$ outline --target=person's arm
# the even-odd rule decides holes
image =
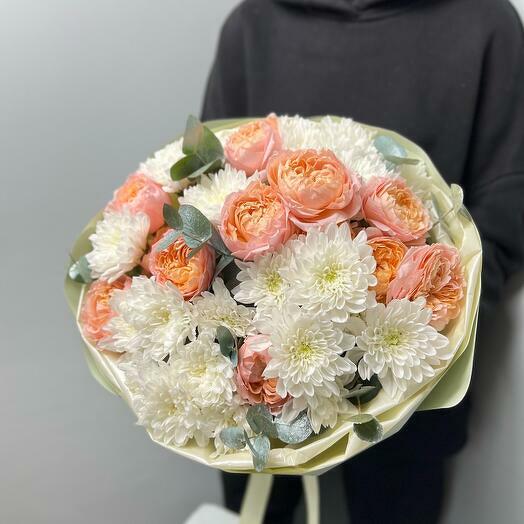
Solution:
[[[203,121],[212,119],[242,117],[246,116],[247,106],[247,98],[244,59],[244,43],[242,31],[241,14],[241,7],[237,7],[231,14],[223,25],[220,35],[215,58],[208,80],[201,117]]]
[[[489,309],[499,300],[508,277],[523,268],[524,262],[524,34],[519,17],[508,4],[508,14],[500,22],[493,34],[484,59],[483,78],[479,95],[477,113],[471,140],[465,187],[466,204],[476,223],[481,235],[483,245],[482,310]]]

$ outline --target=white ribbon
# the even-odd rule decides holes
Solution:
[[[270,496],[273,482],[273,475],[261,474],[250,474],[247,487],[242,504],[239,524],[262,524],[263,522]],[[307,524],[320,524],[320,508],[319,487],[318,476],[304,475],[302,478],[307,516]]]

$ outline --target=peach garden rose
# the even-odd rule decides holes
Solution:
[[[162,250],[157,249],[158,245],[171,230],[167,229],[161,237],[153,244],[150,252],[143,257],[142,266],[155,277],[157,282],[162,284],[168,281],[175,285],[186,301],[208,289],[213,278],[215,267],[215,253],[212,247],[206,244],[193,256],[189,257],[191,250],[181,236],[166,249]]]
[[[438,330],[442,330],[450,320],[456,318],[460,312],[460,303],[464,295],[464,289],[466,284],[461,264],[460,255],[456,247],[438,243],[414,247],[409,249],[388,289],[387,300],[407,298],[412,301],[421,296],[426,298],[426,306],[432,310],[432,317],[431,324]]]
[[[219,230],[225,244],[235,257],[247,261],[253,260],[256,255],[274,251],[289,239],[296,232],[295,228],[289,218],[289,213],[278,194],[269,186],[259,181],[253,181],[243,190],[229,195],[223,205]]]
[[[390,237],[380,236],[368,240],[368,244],[373,250],[373,256],[376,261],[375,277],[377,278],[377,285],[373,288],[376,293],[376,299],[378,302],[385,303],[387,293],[390,283],[394,278],[401,263],[407,251],[407,247],[399,240]]]
[[[277,118],[273,115],[269,115],[267,118],[254,121],[239,127],[228,139],[225,145],[224,152],[227,161],[236,169],[245,171],[248,176],[252,175],[255,171],[259,171],[264,169],[270,156],[275,152],[280,150],[282,141],[279,132]]]
[[[109,303],[112,294],[115,289],[121,290],[130,286],[131,280],[128,276],[124,275],[112,283],[102,280],[97,280],[91,284],[86,294],[82,307],[80,315],[80,320],[85,337],[92,341],[98,342],[110,334],[104,330],[107,323],[114,315]]]
[[[413,192],[401,178],[388,178],[374,177],[365,184],[362,190],[362,213],[367,222],[378,229],[385,235],[395,237],[404,242],[417,243],[423,243],[426,234],[432,226],[429,214],[423,203]]]
[[[268,379],[262,375],[270,359],[269,350],[271,343],[269,337],[265,335],[255,335],[246,338],[238,353],[238,365],[235,371],[235,380],[238,392],[242,399],[251,404],[258,404],[263,403],[267,405],[273,414],[279,413],[283,405],[287,402],[288,398],[282,398],[276,392],[276,385],[277,379],[272,378]]]
[[[339,223],[355,217],[360,211],[361,199],[359,194],[360,183],[355,175],[348,170],[330,150],[302,149],[304,150],[285,150],[273,156],[268,163],[267,170],[268,181],[272,188],[279,193],[289,210],[291,219],[301,230],[306,231],[314,227],[324,226],[330,223]]]
[[[169,195],[157,184],[142,173],[136,172],[128,177],[124,184],[114,192],[113,198],[106,207],[107,210],[118,211],[125,207],[134,213],[142,212],[148,215],[150,222],[150,227],[149,232],[153,233],[164,224],[163,209],[163,204],[172,204]]]

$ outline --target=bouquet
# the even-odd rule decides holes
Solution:
[[[422,149],[397,134],[336,117],[308,118],[270,115],[266,118],[202,123],[190,116],[183,137],[149,157],[116,191],[104,210],[90,222],[74,246],[65,289],[86,346],[87,361],[96,379],[127,402],[154,441],[194,460],[228,471],[285,474],[321,473],[399,430],[415,410],[450,406],[460,401],[469,385],[480,284],[481,247],[477,231],[463,204],[459,186],[448,187]]]

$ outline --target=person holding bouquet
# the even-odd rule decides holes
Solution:
[[[524,266],[524,34],[518,15],[507,0],[246,0],[239,5],[225,22],[207,88],[202,114],[204,120],[262,115],[270,113],[312,115],[335,114],[397,131],[424,147],[448,182],[464,187],[465,203],[481,232],[484,257],[481,323],[489,321],[491,307],[500,300],[507,278]],[[443,501],[446,461],[466,444],[470,398],[453,408],[415,414],[402,431],[344,464],[346,498],[352,523],[433,523],[439,520]],[[300,479],[291,477],[276,477],[266,520],[271,523],[289,522],[301,495]],[[223,474],[226,506],[238,511],[247,479],[243,475]]]

